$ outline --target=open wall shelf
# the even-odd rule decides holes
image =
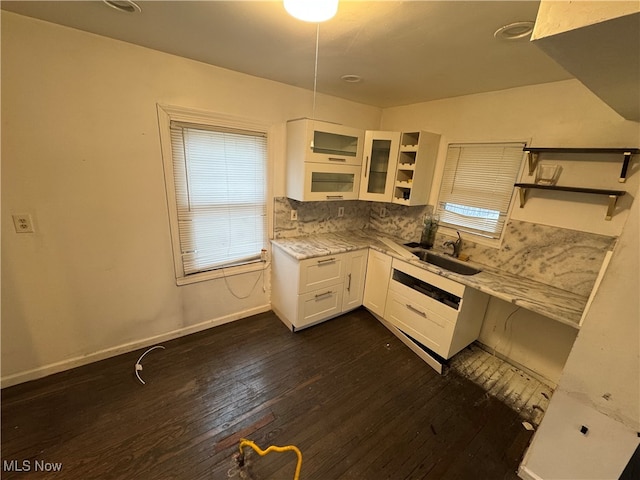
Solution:
[[[565,186],[543,185],[533,183],[516,183],[515,186],[519,188],[520,198],[520,208],[524,207],[526,200],[526,196],[528,189],[534,189],[560,191],[582,193],[608,196],[609,201],[605,220],[611,220],[618,198],[625,195],[626,191],[621,190],[599,189],[580,187]]]
[[[540,147],[524,147],[523,151],[527,153],[529,170],[529,175],[533,175],[536,169],[539,155],[543,153],[548,153],[552,152],[556,153],[573,154],[620,154],[622,157],[622,166],[619,180],[620,184],[625,182],[629,163],[632,155],[640,153],[640,149],[636,148],[564,148],[560,147],[556,148]]]

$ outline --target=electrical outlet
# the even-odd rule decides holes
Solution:
[[[297,221],[298,219],[298,214],[297,210],[292,209],[290,212],[290,219],[293,221]]]
[[[337,216],[339,217],[343,217],[344,215],[344,207],[342,206],[340,207],[338,207],[338,212]]]
[[[34,233],[33,223],[30,214],[16,214],[12,215],[15,229],[17,233]]]
[[[380,209],[380,217],[382,218],[386,217],[387,213],[386,208],[383,206],[381,206]]]

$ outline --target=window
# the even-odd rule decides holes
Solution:
[[[437,212],[442,225],[493,239],[500,239],[507,217],[515,183],[522,163],[524,143],[501,143],[497,144],[449,144],[439,197]]]
[[[169,107],[158,107],[161,137],[174,252],[174,261],[178,280],[196,276],[203,280],[203,272],[211,272],[221,268],[242,265],[259,261],[267,238],[266,190],[267,141],[266,128],[256,129],[255,125],[220,117],[193,113]]]

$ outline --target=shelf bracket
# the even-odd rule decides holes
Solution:
[[[522,208],[525,206],[526,200],[527,189],[522,187],[518,187],[519,189],[520,208]]]
[[[629,164],[631,156],[632,156],[632,152],[628,151],[624,152],[624,157],[621,171],[619,181],[619,183],[625,183]]]
[[[536,169],[537,164],[538,160],[538,153],[527,150],[527,155],[529,171],[529,175],[533,175]]]
[[[614,212],[618,197],[617,195],[609,195],[609,198],[607,212],[605,218],[605,220],[610,221],[612,218]]]

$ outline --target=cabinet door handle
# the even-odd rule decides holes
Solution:
[[[326,198],[329,199],[343,199],[343,195],[327,195]]]
[[[318,265],[322,264],[323,263],[335,262],[336,261],[336,257],[332,257],[330,258],[326,258],[322,260],[318,260]]]
[[[425,318],[426,318],[426,313],[422,311],[417,309],[411,305],[410,304],[406,304],[406,306],[407,308],[415,313],[416,313]]]
[[[350,274],[348,274],[348,276],[347,291],[350,292],[351,284],[351,279],[352,275]]]
[[[328,159],[329,161],[340,162],[346,162],[346,159],[344,158],[333,157],[329,157]]]
[[[316,294],[315,297],[316,300],[323,297],[330,295],[334,294],[333,293],[332,291],[328,291],[320,294]]]
[[[365,173],[365,178],[367,177],[369,165],[369,158],[370,157],[366,156],[365,161],[366,161],[364,173]]]

